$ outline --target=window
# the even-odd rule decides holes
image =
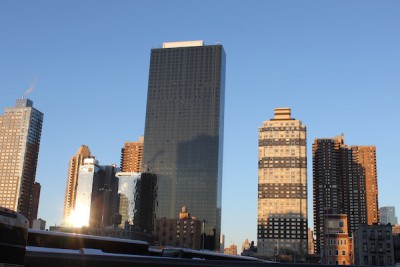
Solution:
[[[344,250],[342,250],[342,255],[345,256],[346,255],[346,251]]]
[[[369,235],[370,239],[374,239],[375,238],[374,231],[375,230],[370,230],[370,237]]]
[[[390,232],[388,229],[386,232],[386,239],[390,239]]]

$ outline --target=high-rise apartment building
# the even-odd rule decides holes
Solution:
[[[376,163],[376,146],[351,146],[350,149],[352,150],[353,160],[353,164],[359,168],[357,172],[359,176],[361,181],[364,181],[365,187],[365,198],[366,220],[366,224],[371,225],[375,223],[379,223],[378,189],[377,170]],[[353,172],[353,180],[355,174]],[[347,184],[351,181],[349,176],[349,181]]]
[[[338,136],[334,138],[315,139],[313,146],[313,199],[314,231],[316,238],[316,253],[319,254],[323,251],[325,238],[324,229],[324,216],[329,213],[340,214],[344,214],[344,207],[342,185],[342,177],[343,169],[347,167],[347,162],[343,161],[341,154],[341,151],[347,152],[345,150],[341,150],[347,148],[344,143],[344,136]],[[334,212],[330,211],[334,208]],[[359,209],[354,212],[359,212]]]
[[[380,223],[383,224],[387,224],[396,225],[398,224],[398,220],[396,216],[395,215],[395,207],[393,206],[388,206],[386,207],[382,207],[379,209]]]
[[[307,209],[307,164],[306,141],[306,126],[302,122],[291,117],[291,108],[276,108],[274,118],[268,121],[264,121],[259,129],[258,166],[258,246],[258,255],[271,258],[280,255],[290,255],[295,257],[299,260],[304,259],[307,254],[307,238],[308,234]]]
[[[203,41],[164,43],[162,48],[152,49],[150,65],[144,143],[143,168],[157,175],[157,198],[155,210],[155,219],[165,218],[170,219],[175,219],[182,206],[186,206],[198,219],[206,221],[205,231],[207,235],[205,247],[212,250],[218,249],[219,243],[221,219],[222,167],[225,70],[225,55],[222,45],[204,45]]]
[[[121,171],[124,172],[142,172],[142,162],[143,152],[144,138],[145,137],[141,136],[138,142],[125,142],[124,147],[121,152]]]
[[[83,165],[85,158],[92,158],[91,153],[88,146],[82,145],[78,150],[77,154],[71,157],[69,161],[69,165],[67,181],[66,188],[64,206],[63,220],[63,224],[69,224],[69,221],[71,214],[75,207],[77,190],[78,184],[78,178],[80,166]]]
[[[316,253],[320,255],[324,246],[324,236],[326,232],[324,220],[324,215],[329,214],[343,214],[347,215],[349,236],[356,231],[360,224],[371,224],[379,222],[378,203],[378,193],[376,163],[376,150],[374,146],[347,146],[344,142],[344,135],[333,138],[320,138],[314,140],[313,149],[313,190],[314,222],[314,230],[316,234]]]
[[[16,100],[15,107],[5,109],[4,115],[0,117],[0,206],[19,212],[28,218],[31,226],[35,215],[32,212],[32,207],[37,164],[41,135],[43,119],[43,113],[34,108],[31,100],[23,98]]]

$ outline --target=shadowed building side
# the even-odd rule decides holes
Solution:
[[[157,175],[157,197],[155,211],[155,219],[176,219],[178,213],[183,205],[190,205],[190,209],[201,221],[206,220],[205,232],[211,239],[207,244],[206,249],[218,250],[221,222],[222,172],[222,157],[224,108],[225,68],[225,54],[222,45],[204,45],[203,41],[164,43],[161,49],[152,49],[150,63],[144,144],[143,169]]]

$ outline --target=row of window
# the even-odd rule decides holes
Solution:
[[[368,245],[367,243],[363,243],[363,252],[382,252],[384,251],[391,252],[391,243],[386,243],[386,248],[384,248],[384,244],[383,243],[379,243],[378,246],[378,248],[376,248],[376,244],[374,243],[370,244],[370,248],[368,250]]]

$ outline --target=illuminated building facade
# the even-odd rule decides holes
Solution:
[[[227,248],[224,249],[224,254],[229,255],[237,255],[237,245],[233,244]]]
[[[376,163],[376,146],[351,146],[350,148],[352,152],[353,168],[357,171],[353,171],[353,180],[357,173],[361,184],[361,180],[365,187],[360,189],[365,192],[365,203],[362,204],[365,205],[365,217],[367,225],[379,223],[379,216],[378,193],[377,166]],[[351,182],[350,177],[349,178],[347,184]],[[351,195],[348,196],[352,199]],[[349,207],[351,208],[351,202]]]
[[[315,253],[315,243],[313,231],[309,228],[308,229],[308,254],[310,255],[314,255]]]
[[[351,265],[353,262],[352,241],[348,233],[348,224],[347,215],[343,214],[325,214],[324,217],[325,229],[326,229],[324,237],[325,241],[324,242],[325,246],[322,255],[323,263],[333,265]]]
[[[143,152],[144,138],[145,137],[141,136],[138,142],[125,142],[124,147],[121,152],[121,171],[124,172],[142,172],[142,164]]]
[[[264,121],[259,129],[258,166],[258,236],[257,243],[258,255],[269,258],[279,255],[290,255],[300,260],[304,260],[307,254],[308,223],[307,218],[307,164],[306,141],[306,126],[302,122],[291,117],[291,108],[276,108],[274,118],[268,121]]]
[[[32,208],[36,173],[43,119],[43,113],[34,108],[31,100],[23,98],[16,100],[15,107],[6,108],[3,116],[0,116],[0,206],[19,212],[28,218],[31,226],[37,215],[37,209]]]
[[[71,216],[72,226],[76,227],[87,226],[93,228],[100,228],[114,225],[113,218],[118,211],[118,179],[115,174],[120,170],[113,165],[105,166],[100,166],[96,160],[92,158],[84,159],[84,163],[79,170],[79,181],[77,189],[76,204]]]
[[[64,205],[63,220],[63,224],[70,224],[69,219],[73,210],[75,209],[76,198],[78,183],[78,178],[80,166],[83,165],[85,159],[89,158],[93,158],[90,151],[88,146],[82,145],[78,150],[77,154],[71,157],[69,161],[68,175],[67,180],[65,196]]]

